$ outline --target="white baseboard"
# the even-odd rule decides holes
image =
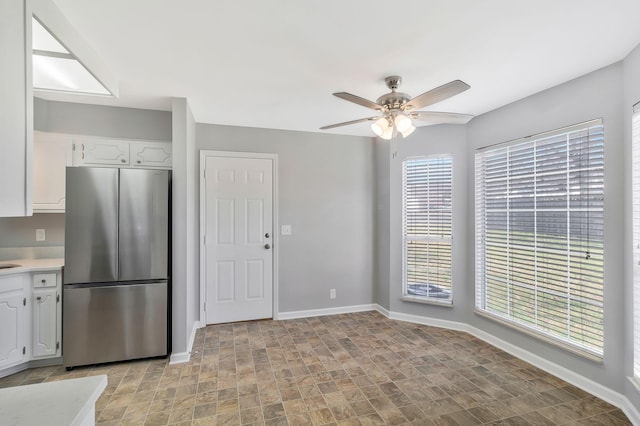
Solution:
[[[379,305],[375,305],[377,311],[391,319],[466,332],[481,340],[482,340],[559,378],[621,409],[634,425],[640,425],[640,413],[626,396],[561,366],[492,335],[484,331],[465,323],[431,318],[389,311]]]
[[[200,321],[194,321],[188,343],[186,352],[174,353],[171,354],[169,364],[172,365],[176,364],[189,362],[194,342],[197,329],[201,327]]]
[[[1,378],[20,372],[29,368],[30,368],[29,364],[30,363],[27,362],[20,364],[0,370],[0,378]]]
[[[170,357],[169,364],[170,365],[178,364],[183,363],[189,362],[190,358],[190,352],[182,352],[178,353],[172,353]]]
[[[277,320],[285,320],[321,316],[341,314],[377,310],[376,305],[374,304],[366,304],[362,305],[356,305],[339,307],[307,310],[299,311],[279,312],[276,317]]]

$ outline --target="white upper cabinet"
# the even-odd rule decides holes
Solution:
[[[81,166],[137,167],[148,168],[159,168],[170,169],[172,162],[171,142],[122,140],[91,138],[74,138],[75,152],[74,166]]]
[[[33,194],[33,212],[56,213],[65,211],[65,185],[66,167],[72,165],[72,141],[70,136],[38,132],[34,132],[33,169],[34,183]]]
[[[0,155],[0,180],[5,183],[0,186],[0,217],[19,216],[27,216],[32,214],[31,188],[32,182],[31,170],[32,158],[33,107],[31,83],[31,21],[30,2],[25,0],[0,1],[0,64],[1,75],[0,82],[0,142],[2,146],[2,155]]]
[[[111,140],[93,140],[75,139],[75,150],[78,152],[76,165],[85,166],[129,166],[129,143],[125,141]]]
[[[166,169],[171,169],[172,159],[171,142],[105,139],[86,136],[82,136],[41,132],[37,131],[34,135],[33,150],[33,211],[39,213],[65,213],[66,173],[66,167],[76,166],[97,167],[153,168]]]
[[[172,148],[170,143],[140,142],[131,142],[130,147],[130,152],[131,166],[136,167],[143,167],[147,168],[152,167],[167,168],[171,168],[172,164]]]

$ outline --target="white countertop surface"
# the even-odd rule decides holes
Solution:
[[[80,424],[93,409],[97,400],[107,386],[107,376],[103,375],[93,376],[0,389],[0,424],[9,426],[28,425],[37,425],[64,426]]]
[[[51,258],[49,259],[20,259],[0,261],[0,265],[9,264],[16,264],[21,266],[12,268],[0,269],[0,275],[4,275],[11,274],[28,272],[51,271],[59,271],[64,264],[64,258]]]

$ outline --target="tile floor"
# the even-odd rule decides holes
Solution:
[[[465,333],[390,320],[375,312],[359,313],[283,321],[259,321],[211,326],[198,330],[190,363],[171,366],[165,359],[119,363],[103,366],[79,368],[67,372],[61,367],[47,367],[29,370],[1,379],[2,387],[107,373],[109,384],[96,406],[96,420],[99,425],[288,425],[406,425],[466,425],[489,424],[518,425],[619,425],[630,424],[624,414],[613,406]]]

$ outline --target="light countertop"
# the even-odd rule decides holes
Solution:
[[[59,271],[64,264],[64,258],[51,258],[49,259],[20,259],[0,261],[0,265],[9,264],[16,264],[21,266],[10,268],[0,269],[0,276],[4,275],[29,272],[52,271]]]
[[[0,422],[4,425],[10,426],[27,425],[82,425],[86,421],[88,416],[95,415],[95,404],[107,385],[107,375],[102,375],[93,376],[0,389]],[[90,420],[89,424],[93,424],[93,419]]]

